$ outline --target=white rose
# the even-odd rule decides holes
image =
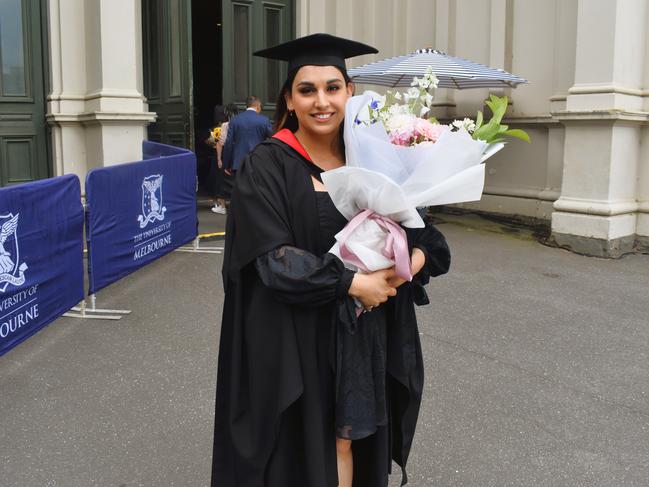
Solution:
[[[411,114],[395,114],[387,119],[386,123],[386,127],[389,131],[393,131],[412,124],[414,119],[417,118]]]

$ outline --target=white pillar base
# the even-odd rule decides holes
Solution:
[[[636,238],[635,231],[637,217],[635,213],[606,216],[578,213],[571,213],[560,211],[555,211],[552,216],[552,238],[556,244],[577,253],[593,256],[615,258],[627,253],[633,252]]]
[[[638,251],[649,253],[649,211],[644,212],[638,213],[637,220],[637,233],[636,246]],[[649,210],[649,203],[644,203],[648,210]]]

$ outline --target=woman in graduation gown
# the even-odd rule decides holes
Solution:
[[[423,287],[430,277],[447,272],[451,258],[444,238],[433,226],[407,231],[412,260],[413,282],[402,282],[391,269],[368,274],[352,273],[330,250],[336,233],[348,223],[335,208],[321,181],[320,172],[344,165],[342,130],[345,103],[354,90],[345,70],[345,57],[378,52],[370,46],[325,34],[313,34],[254,54],[289,61],[288,78],[279,97],[276,118],[278,133],[252,150],[238,172],[227,223],[223,275],[225,292],[218,365],[212,487],[387,487],[392,460],[402,467],[402,482],[406,484],[405,466],[413,439],[423,388],[423,365],[414,305],[428,303]],[[354,299],[367,310],[357,318]]]

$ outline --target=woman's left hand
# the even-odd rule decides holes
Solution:
[[[425,263],[425,255],[420,249],[415,247],[412,252],[411,257],[411,272],[413,276],[417,274],[423,267]],[[407,281],[397,276],[393,276],[388,282],[391,286],[397,288]]]

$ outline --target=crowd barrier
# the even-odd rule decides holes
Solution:
[[[84,298],[83,281],[83,232],[84,214],[81,199],[79,179],[73,174],[0,189],[0,356],[31,336],[67,311]]]
[[[86,179],[86,207],[82,205],[79,179],[73,174],[0,189],[0,356],[62,315],[114,319],[120,317],[88,315],[84,293],[83,239],[84,223],[88,253],[88,290],[93,309],[95,292],[189,242],[196,242],[198,224],[196,210],[196,158],[191,151],[146,141],[143,145],[143,160],[91,170]],[[128,313],[128,310],[100,310],[107,312]],[[81,311],[80,315],[68,311]]]
[[[94,169],[88,173],[86,180],[86,236],[88,251],[89,294],[93,295],[103,288],[196,238],[198,225],[196,210],[196,159],[193,152],[183,149],[147,141],[143,142],[143,161]]]

